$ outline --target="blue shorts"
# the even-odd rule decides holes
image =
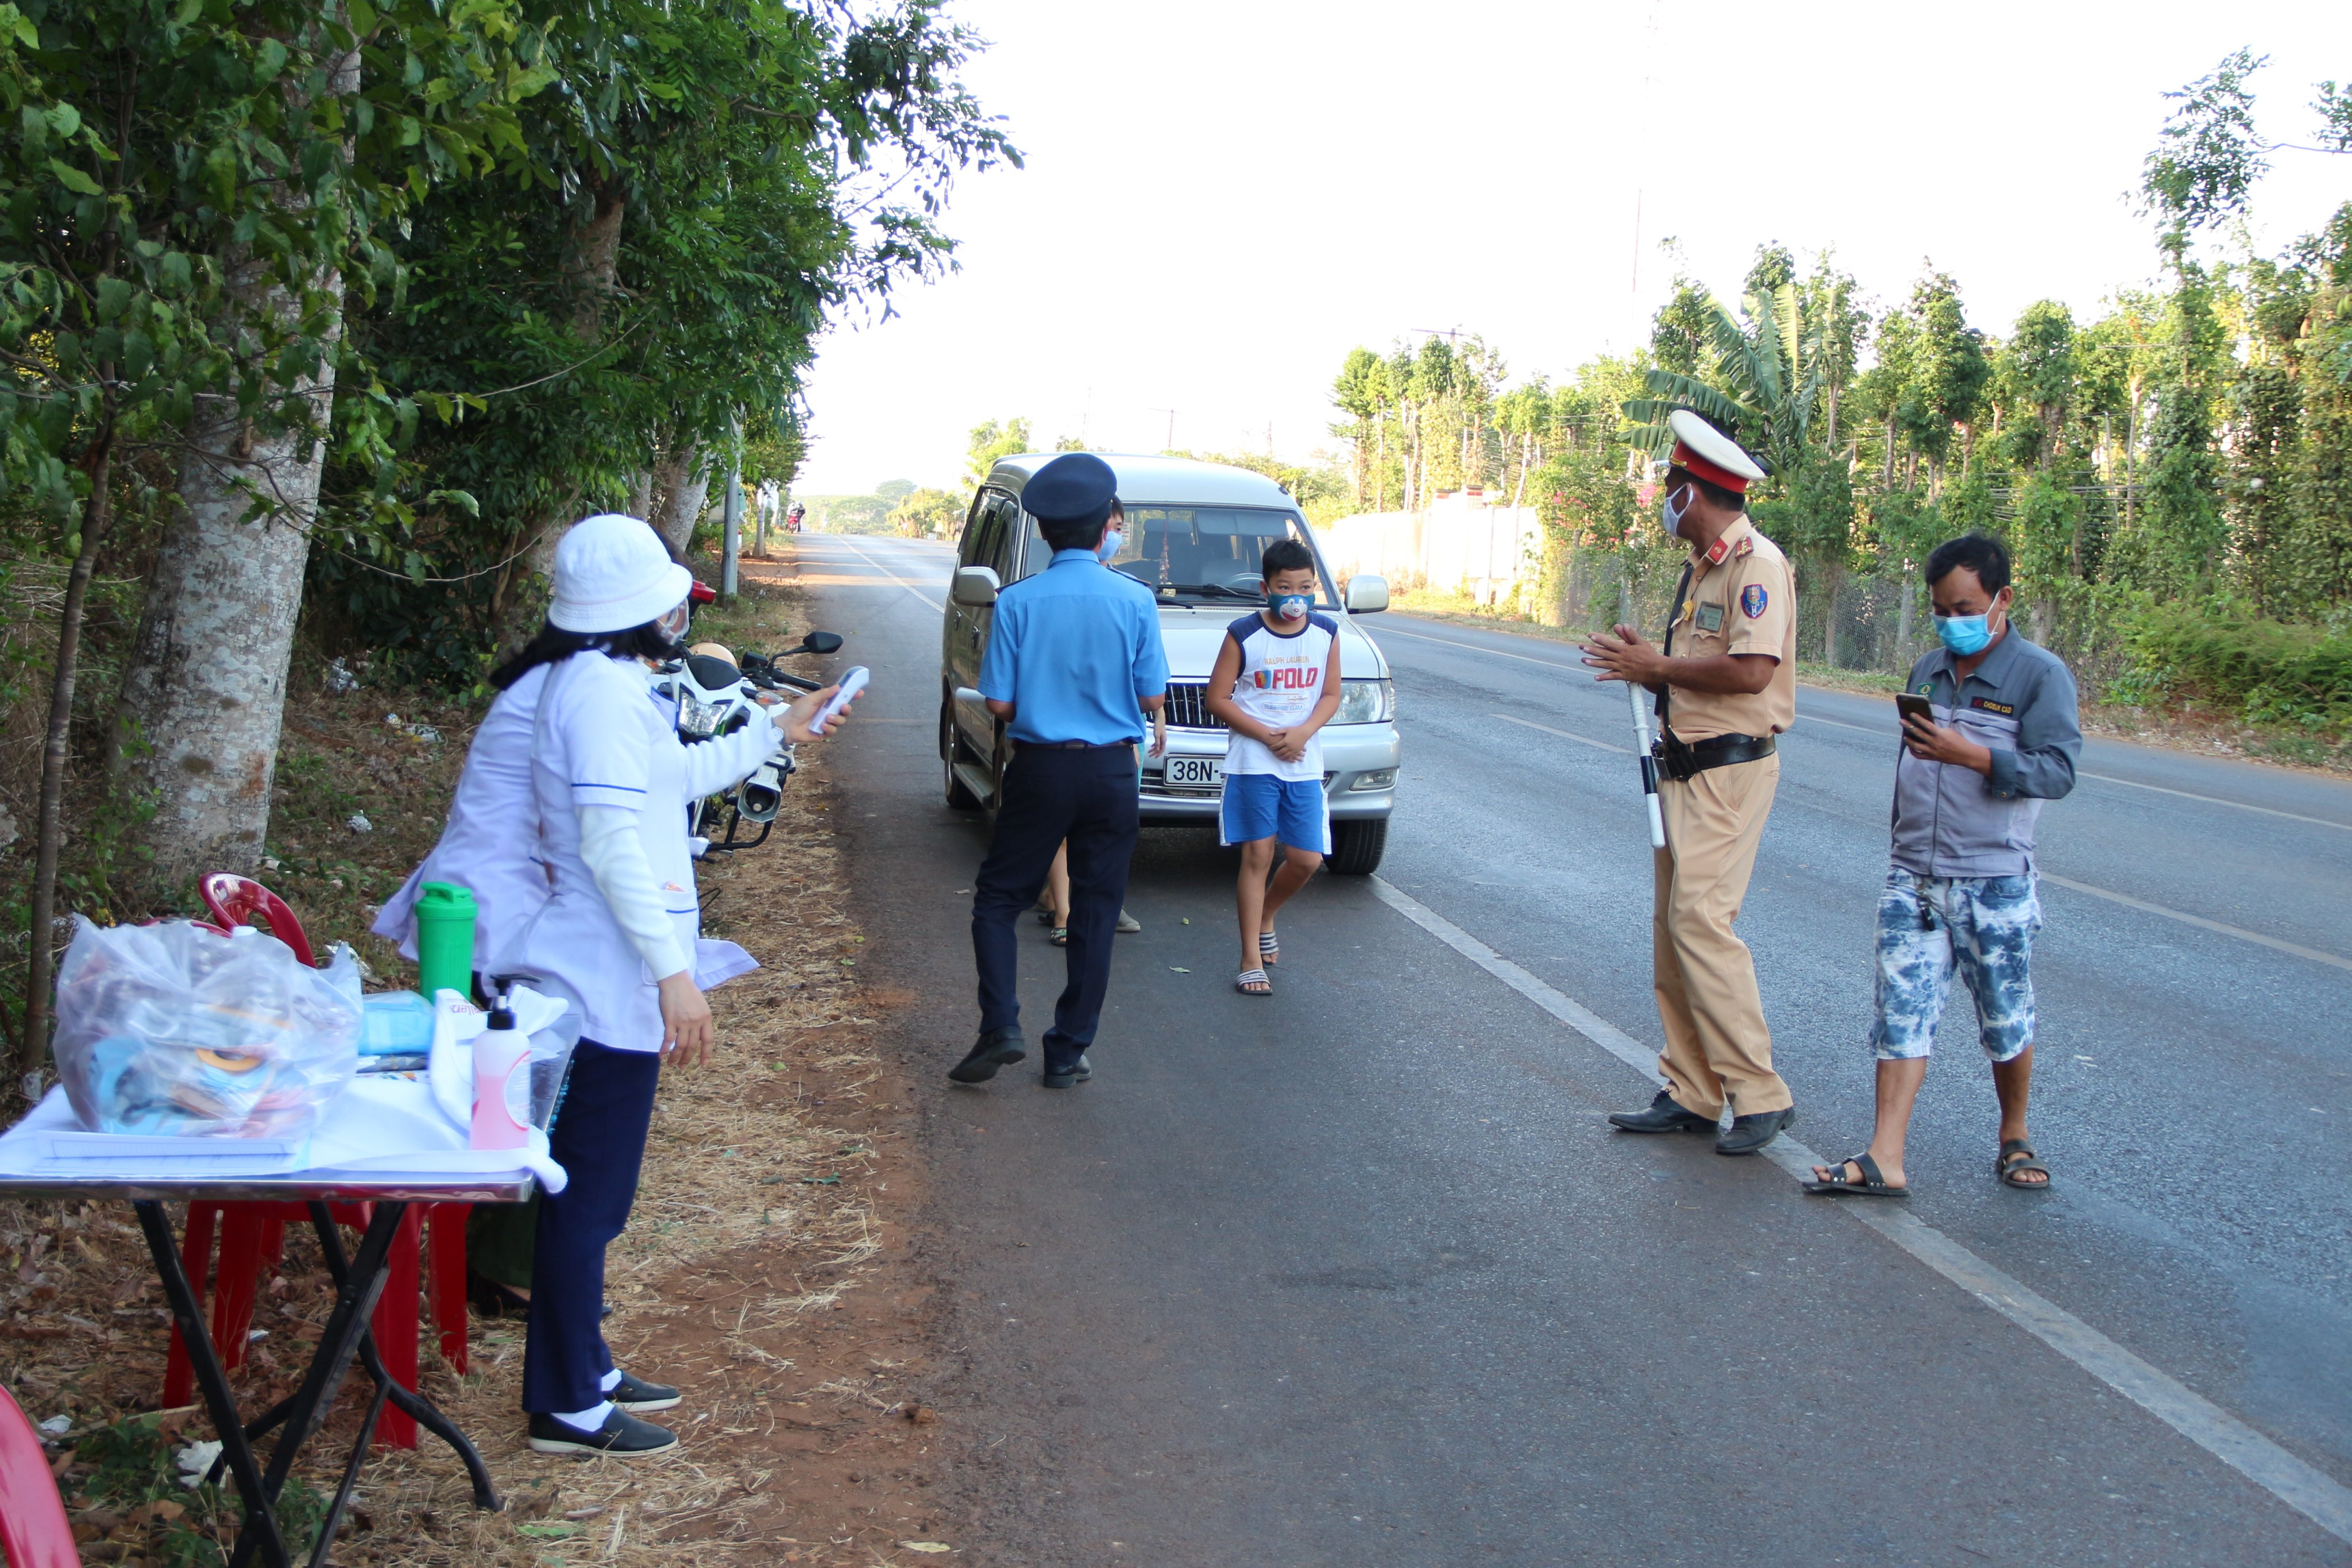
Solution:
[[[1328,800],[1319,779],[1286,780],[1265,773],[1227,773],[1224,778],[1220,816],[1221,843],[1228,846],[1275,837],[1292,848],[1304,848],[1328,855],[1331,850]]]
[[[1869,1040],[1879,1060],[1926,1058],[1929,1052],[1956,969],[1973,994],[1983,1049],[1996,1062],[2011,1061],[2033,1041],[2037,1017],[2030,973],[2031,942],[2042,924],[2034,878],[2029,876],[1937,879],[1891,868],[1878,905],[1876,1015]]]

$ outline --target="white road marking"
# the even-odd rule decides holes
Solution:
[[[2045,871],[2036,871],[2041,879],[2116,903],[2342,969],[2352,971],[2352,959],[2322,951],[2307,948],[2258,932],[2216,921]]]
[[[2147,784],[2097,773],[2081,772],[2078,776],[2245,811],[2352,832],[2352,824],[2269,808],[2232,800]],[[1579,666],[1402,630],[1392,626],[1381,628],[1381,635],[1395,635],[1496,657],[1537,664],[1550,668],[1574,672]],[[1826,725],[1893,739],[1900,732],[1896,727],[1861,725],[1801,712],[1798,716],[1801,722]]]
[[[912,584],[898,576],[859,545],[851,542],[852,535],[832,535],[845,544],[867,565],[883,577],[903,588],[935,611],[944,612],[945,606],[943,601],[931,599]]]
[[[2352,824],[2271,808],[2234,800],[2171,788],[2079,769],[2077,777],[2129,787],[2261,815],[2352,832]],[[1822,718],[1812,714],[1800,712],[1800,722],[1829,725],[1893,739],[1900,733],[1897,726],[1868,726]]]
[[[2352,1544],[2352,1490],[1908,1212],[1873,1209],[1863,1199],[1846,1203],[1846,1213],[2126,1397],[2338,1539]],[[1381,878],[1370,879],[1376,896],[1409,920],[1642,1075],[1655,1089],[1655,1053]],[[1827,1161],[1785,1134],[1763,1152],[1777,1165],[1803,1180]]]
[[[1626,755],[1637,755],[1631,748],[1621,747],[1502,713],[1492,713],[1490,717],[1581,743],[1593,748]]]

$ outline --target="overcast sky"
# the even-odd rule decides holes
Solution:
[[[1025,153],[1027,168],[964,180],[948,216],[962,270],[898,297],[895,320],[835,330],[807,388],[815,445],[799,490],[860,493],[892,477],[959,489],[968,430],[984,419],[1027,416],[1042,446],[1063,435],[1122,450],[1271,448],[1294,460],[1331,447],[1328,387],[1347,351],[1459,326],[1500,349],[1513,378],[1567,374],[1582,360],[1640,342],[1676,265],[1658,246],[1672,237],[1694,277],[1730,295],[1760,242],[1833,252],[1877,303],[1904,299],[1927,258],[1959,281],[1974,323],[2001,334],[2028,302],[2055,297],[2087,317],[2109,291],[2152,276],[2150,229],[2128,198],[2175,89],[2242,45],[2273,57],[2254,80],[2266,134],[2307,140],[2315,80],[2352,79],[2352,4],[2279,0],[2254,5],[1995,0],[1963,7],[1633,0],[1604,7],[1500,0],[1102,4],[1102,0],[961,0],[954,14],[991,41],[969,79]],[[2352,158],[2284,153],[2257,195],[2255,245],[2274,250],[2352,195]]]

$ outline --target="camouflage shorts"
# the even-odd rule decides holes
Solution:
[[[1879,902],[1876,949],[1875,1017],[1869,1040],[1878,1060],[1928,1057],[1956,967],[1974,996],[1983,1049],[1996,1062],[2011,1060],[2034,1040],[2035,1011],[2029,965],[2032,938],[2042,922],[2033,877],[1926,878],[1896,867],[1890,871]]]

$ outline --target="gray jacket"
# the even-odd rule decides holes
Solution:
[[[2025,875],[2032,870],[2036,824],[2042,801],[2063,798],[2073,789],[2081,745],[2075,688],[2069,670],[2056,656],[2032,643],[2012,625],[1980,665],[1963,680],[1954,675],[1955,656],[1940,647],[1916,661],[1905,689],[1930,699],[1937,723],[1957,729],[1991,752],[1990,777],[1960,766],[1921,761],[1899,746],[1893,817],[1893,862],[1922,876],[1973,878]]]

